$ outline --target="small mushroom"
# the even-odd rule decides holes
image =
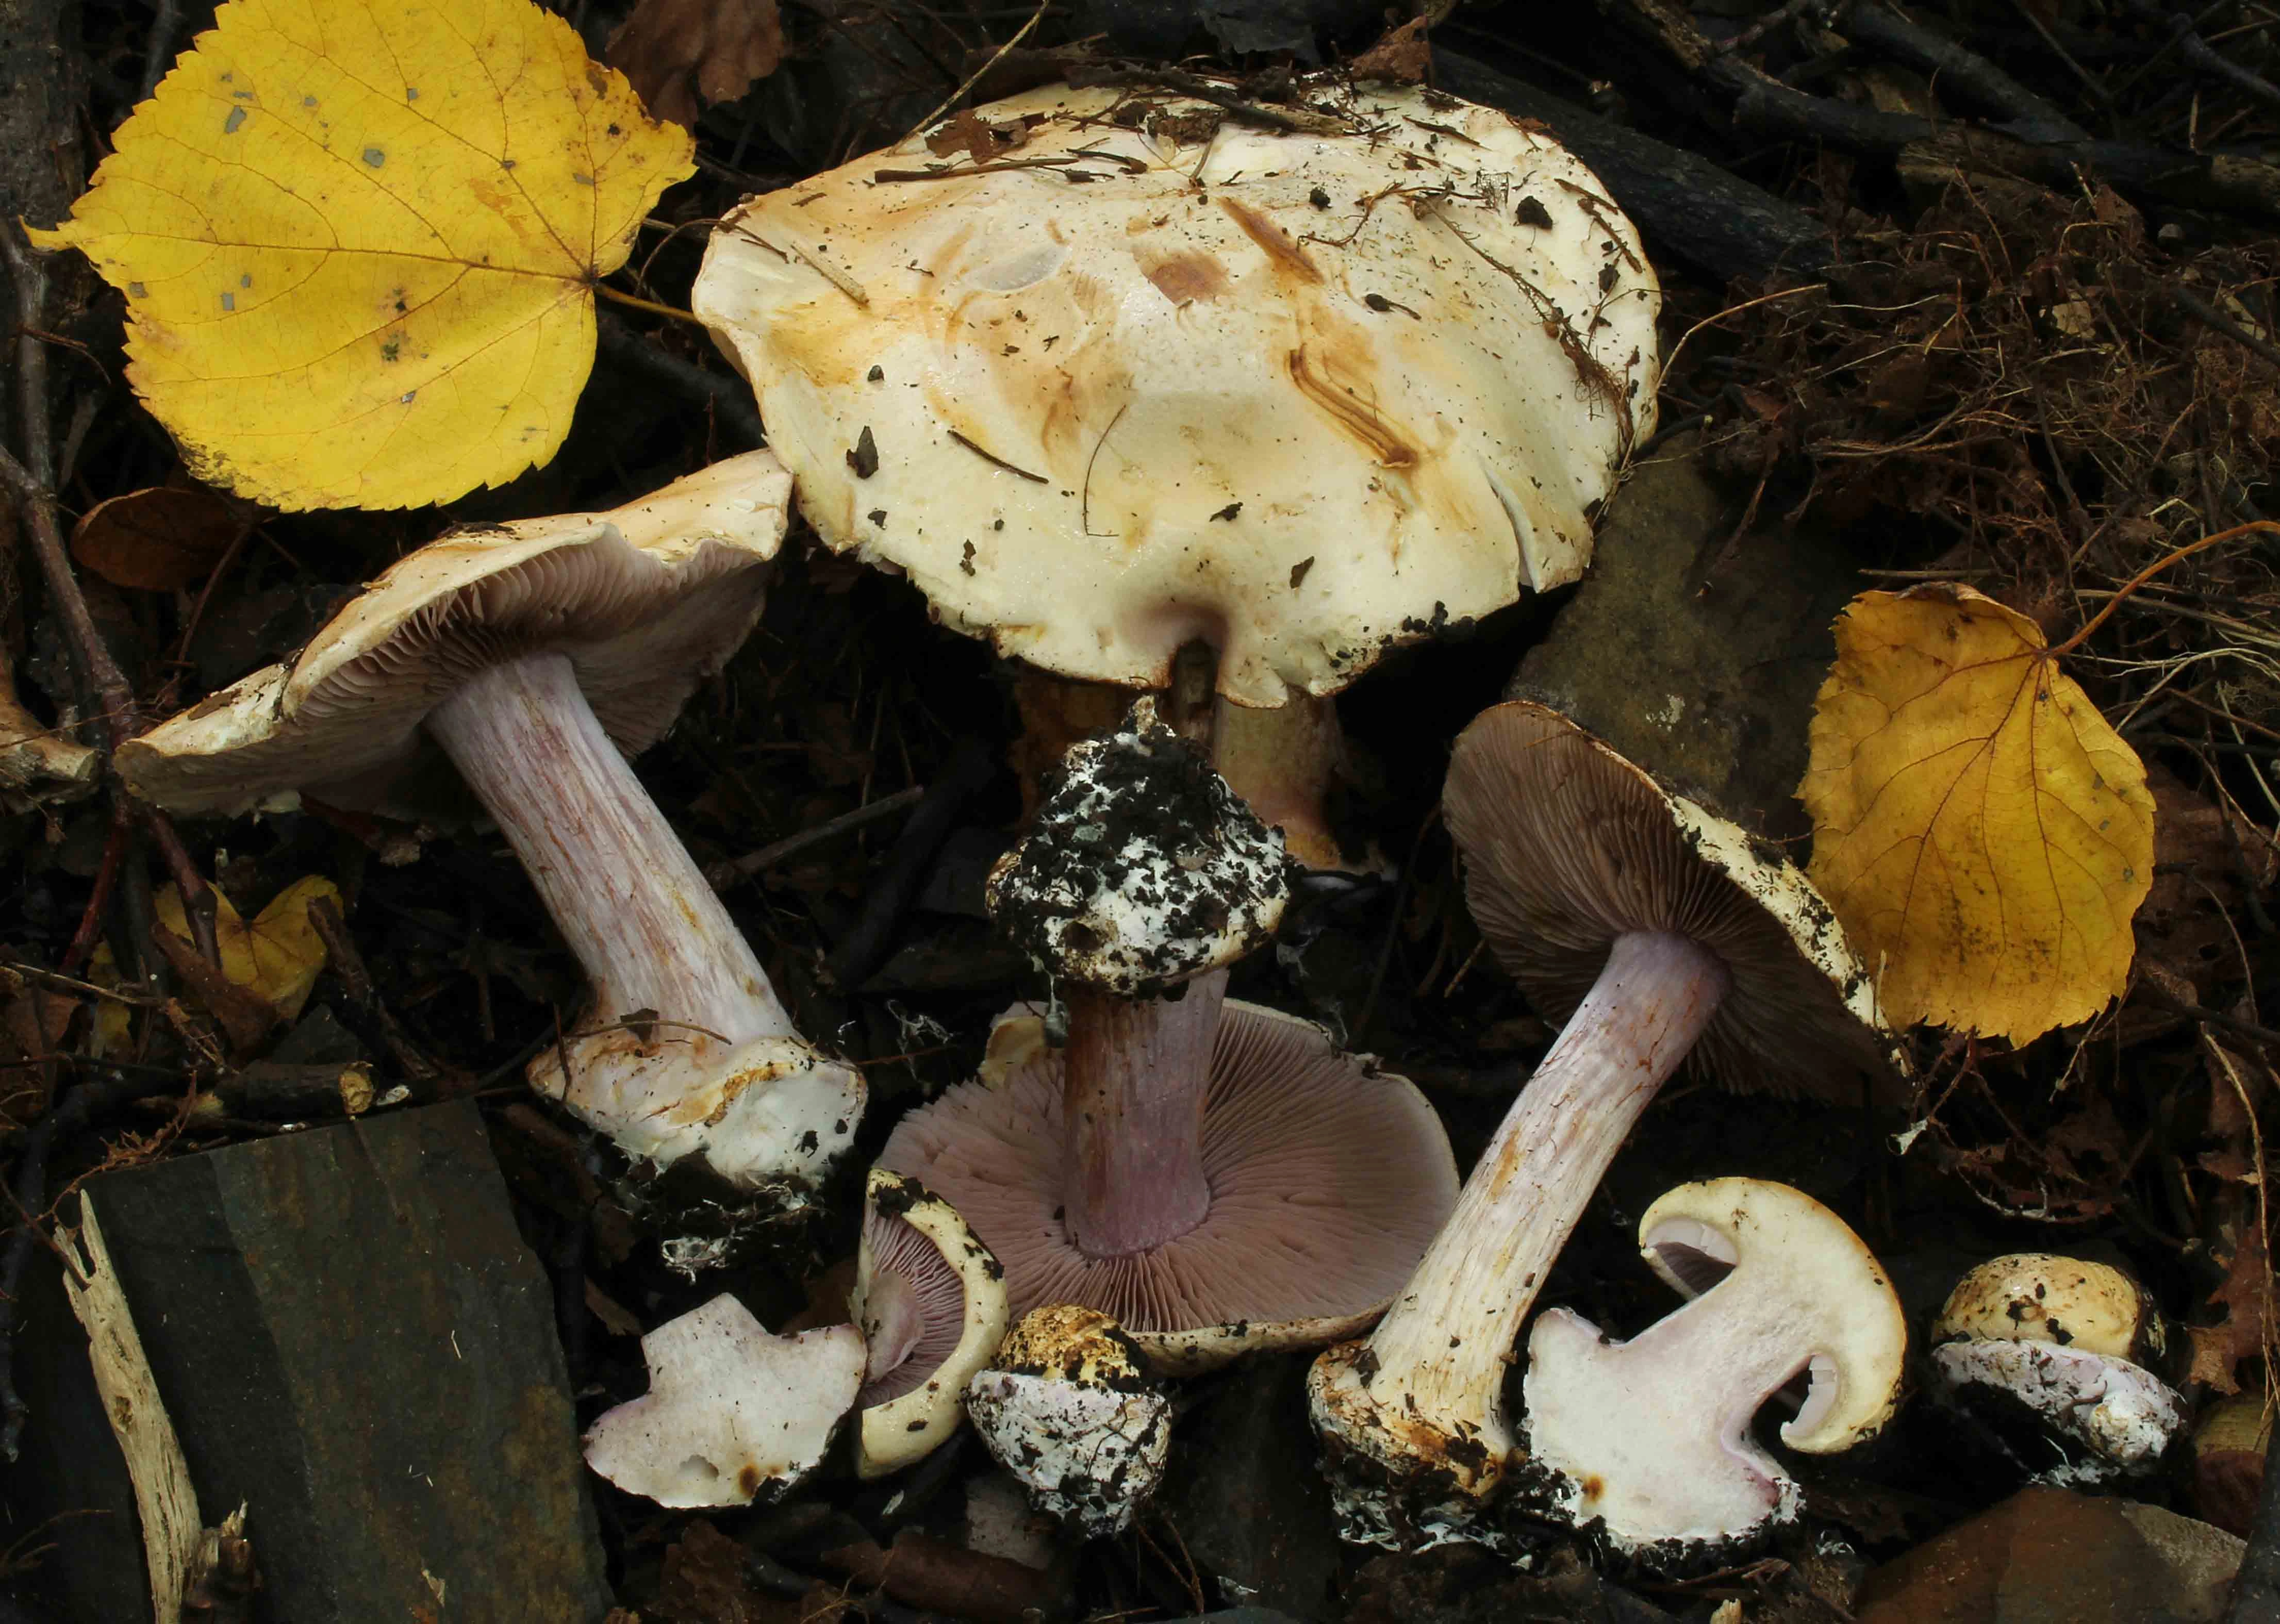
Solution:
[[[605,1412],[587,1432],[584,1452],[592,1469],[620,1487],[673,1508],[741,1506],[788,1489],[823,1459],[834,1432],[854,1402],[866,1367],[863,1339],[853,1325],[840,1325],[784,1336],[772,1335],[735,1296],[725,1294],[644,1334],[641,1343],[651,1379],[650,1393]]]
[[[1121,1532],[1160,1483],[1168,1455],[1171,1407],[1160,1387],[1148,1377],[1140,1351],[1107,1314],[1072,1305],[1048,1305],[1024,1315],[988,1366],[973,1376],[966,1394],[969,1416],[991,1455],[1025,1486],[1034,1505],[1090,1538]]]
[[[1009,162],[941,160],[938,128],[742,205],[712,234],[690,305],[745,375],[822,542],[907,573],[946,624],[1058,676],[1162,691],[1180,649],[1198,640],[1216,651],[1213,763],[1308,864],[1339,860],[1321,798],[1341,753],[1333,697],[1394,649],[1578,579],[1591,558],[1591,511],[1655,416],[1659,286],[1634,229],[1590,170],[1543,128],[1419,86],[1313,86],[1290,128],[1259,129],[1208,100],[1161,89],[1048,86],[966,114],[1019,135]]]
[[[2168,1358],[2167,1329],[2143,1287],[2118,1268],[2048,1254],[2014,1254],[1979,1266],[1961,1279],[1934,1322],[1927,1389],[1936,1404],[1973,1423],[1974,1438],[2036,1481],[2064,1488],[2093,1485],[2150,1472],[2160,1463],[2187,1421],[2184,1402],[2145,1361]]]
[[[1391,1545],[1481,1535],[1483,1515],[1518,1441],[1501,1397],[1508,1352],[1547,1273],[1619,1149],[1665,1080],[1683,1065],[1735,1087],[1837,1094],[1883,1064],[1871,987],[1825,903],[1796,868],[1755,851],[1741,829],[1662,789],[1647,774],[1550,708],[1521,700],[1490,707],[1458,738],[1443,800],[1444,817],[1464,858],[1467,903],[1490,948],[1535,1002],[1567,1022],[1474,1169],[1449,1220],[1368,1341],[1329,1350],[1309,1372],[1312,1413],[1331,1458],[1348,1537]]]
[[[751,452],[715,465],[626,507],[453,533],[402,558],[335,617],[292,662],[256,673],[121,748],[119,766],[137,794],[178,812],[244,812],[302,789],[332,804],[428,817],[463,802],[450,769],[505,834],[592,983],[587,1020],[531,1063],[530,1081],[635,1154],[663,1165],[699,1151],[721,1177],[804,1201],[805,1187],[849,1142],[865,1101],[860,1072],[824,1057],[799,1035],[758,959],[626,761],[665,733],[699,680],[726,662],[761,612],[766,570],[785,530],[790,481],[768,452]]]
[[[1002,1083],[967,1082],[903,1118],[882,1151],[881,1165],[917,1177],[952,1204],[1004,1266],[1013,1312],[1075,1302],[1112,1313],[1162,1369],[1198,1370],[1257,1347],[1313,1345],[1367,1324],[1421,1251],[1454,1197],[1455,1169],[1437,1116],[1412,1086],[1336,1053],[1319,1028],[1225,999],[1226,966],[1268,937],[1287,893],[1281,845],[1144,698],[1122,731],[1076,746],[1028,837],[993,873],[990,895],[1000,925],[1047,971],[1067,1007],[1067,1046],[1028,1051],[1010,1022],[993,1036],[992,1050],[1010,1064]]]
[[[1808,1371],[1811,1382],[1800,1411],[1779,1429],[1789,1448],[1814,1454],[1843,1451],[1876,1434],[1895,1412],[1905,1370],[1906,1317],[1878,1263],[1841,1218],[1793,1188],[1741,1177],[1679,1186],[1653,1203],[1640,1221],[1643,1256],[1658,1274],[1691,1301],[1625,1343],[1609,1343],[1591,1323],[1561,1307],[1544,1312],[1531,1330],[1524,1390],[1531,1474],[1556,1474],[1550,1495],[1558,1514],[1576,1528],[1594,1525],[1609,1545],[1647,1567],[1668,1572],[1734,1556],[1799,1509],[1798,1485],[1747,1434],[1760,1406],[1795,1374]]]
[[[858,1397],[857,1465],[861,1477],[878,1477],[913,1463],[949,1439],[959,1422],[967,1382],[988,1363],[1006,1333],[1008,1312],[1003,1270],[953,1208],[914,1180],[876,1167],[869,1176],[857,1278],[848,1307],[869,1349],[865,1383]]]

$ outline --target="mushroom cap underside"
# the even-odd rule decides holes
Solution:
[[[1547,1014],[1564,1021],[1591,988],[1616,936],[1638,930],[1681,934],[1718,955],[1729,974],[1729,989],[1687,1059],[1696,1072],[1736,1089],[1845,1098],[1863,1077],[1889,1077],[1893,1063],[1868,975],[1851,950],[1831,910],[1798,867],[1757,851],[1741,829],[1658,786],[1649,775],[1548,706],[1511,700],[1486,710],[1459,735],[1443,795],[1444,815],[1463,857],[1467,905],[1499,962]]]
[[[1313,1345],[1359,1329],[1398,1292],[1456,1200],[1457,1172],[1437,1115],[1412,1085],[1337,1052],[1320,1028],[1272,1011],[1229,1000],[1217,1036],[1203,1126],[1202,1157],[1213,1205],[1197,1228],[1151,1252],[1090,1259],[1076,1249],[1061,1220],[1062,1063],[1051,1051],[1012,1071],[998,1087],[969,1081],[904,1118],[889,1138],[880,1163],[916,1177],[952,1203],[1004,1266],[1013,1313],[1055,1303],[1083,1304],[1111,1314],[1161,1368],[1201,1369],[1253,1349]]]
[[[748,204],[713,233],[691,304],[752,382],[773,444],[796,474],[802,509],[828,544],[906,571],[946,623],[1064,675],[1161,688],[1175,649],[1198,636],[1219,647],[1219,689],[1241,704],[1276,706],[1292,689],[1334,693],[1392,647],[1577,578],[1590,558],[1591,512],[1654,417],[1658,286],[1632,227],[1574,154],[1503,113],[1418,88],[1364,85],[1317,94],[1299,131],[1259,130],[1175,93],[1046,88],[977,110],[980,119],[1021,137],[1008,161],[972,166],[933,158],[925,135]]]
[[[616,511],[535,519],[449,535],[404,558],[334,617],[292,662],[257,671],[120,749],[119,766],[136,793],[178,812],[242,812],[293,789],[343,805],[418,817],[463,809],[448,764],[420,729],[424,717],[474,672],[525,655],[551,650],[568,657],[594,714],[622,750],[635,755],[666,732],[700,679],[718,669],[748,634],[762,606],[766,571],[787,526],[790,480],[771,453],[756,450],[718,463]]]
[[[959,1421],[967,1382],[990,1361],[1005,1335],[1009,1316],[1002,1268],[953,1208],[915,1180],[875,1167],[869,1175],[856,1283],[849,1310],[869,1350],[865,1382],[855,1401],[860,1414],[857,1466],[865,1477],[881,1475],[921,1458],[949,1437]]]

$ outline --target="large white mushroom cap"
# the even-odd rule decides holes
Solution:
[[[1220,692],[1252,707],[1337,691],[1391,646],[1579,577],[1590,557],[1591,511],[1655,413],[1657,284],[1633,229],[1583,164],[1538,128],[1429,89],[1371,85],[1324,90],[1274,130],[1171,92],[1047,88],[980,110],[1019,145],[986,161],[935,158],[923,136],[747,204],[714,232],[691,304],[747,374],[810,520],[829,546],[906,570],[944,621],[1032,663],[1073,676],[1157,689],[1179,646],[1199,636],[1218,646]]]

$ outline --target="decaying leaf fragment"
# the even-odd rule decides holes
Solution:
[[[736,100],[757,81],[774,72],[783,55],[784,42],[777,0],[640,0],[628,19],[612,35],[605,52],[611,65],[622,71],[657,117],[692,128],[704,106]]]
[[[2022,1042],[2054,1027],[2087,1018],[2123,991],[2133,948],[2130,918],[2152,883],[2153,809],[2143,765],[2057,664],[2033,621],[1968,587],[1943,584],[1860,596],[1837,620],[1837,658],[1816,700],[1808,768],[1799,792],[1816,827],[1810,876],[1832,904],[1860,957],[1877,971],[1881,1009],[1895,1027],[1922,1021]]]
[[[407,506],[449,499],[545,462],[559,446],[594,354],[593,283],[624,262],[641,219],[666,186],[692,172],[688,133],[650,119],[622,78],[591,63],[572,27],[528,0],[455,0],[451,6],[368,6],[353,0],[227,0],[193,48],[116,135],[116,148],[61,228],[31,234],[41,247],[80,247],[128,301],[128,377],[201,480],[281,508]]]
[[[331,879],[307,875],[280,893],[249,924],[224,895],[216,889],[216,934],[223,973],[230,982],[251,991],[275,1007],[283,1021],[297,1020],[327,959],[327,945],[309,918],[309,905],[320,897],[340,904],[340,891]],[[178,891],[169,887],[155,899],[158,922],[178,936],[189,937],[190,930]]]

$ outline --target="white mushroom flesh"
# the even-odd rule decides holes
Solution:
[[[645,1334],[642,1350],[651,1374],[651,1392],[605,1412],[589,1428],[584,1443],[588,1464],[617,1486],[674,1509],[748,1505],[764,1489],[777,1494],[790,1487],[821,1460],[862,1380],[866,1356],[862,1338],[851,1324],[774,1336],[735,1297],[724,1295]]]
[[[2086,1486],[2153,1469],[2185,1423],[2188,1415],[2182,1398],[2151,1372],[2127,1360],[2083,1349],[2040,1342],[1980,1339],[1944,1343],[1931,1351],[1936,1390],[1951,1401],[1975,1389],[2002,1392],[2035,1413],[2055,1433],[2089,1453],[2053,1466],[2030,1461],[2038,1480],[2060,1486]]]
[[[1667,1279],[1687,1267],[1677,1255],[1693,1253],[1732,1266],[1714,1286],[1629,1341],[1614,1344],[1581,1316],[1557,1307],[1539,1317],[1531,1333],[1524,1387],[1531,1464],[1560,1474],[1560,1512],[1578,1527],[1598,1521],[1609,1543],[1653,1566],[1677,1566],[1713,1547],[1723,1551],[1794,1516],[1799,1495],[1793,1482],[1747,1433],[1766,1398],[1799,1371],[1810,1371],[1812,1387],[1801,1412],[1780,1429],[1788,1446],[1810,1453],[1842,1450],[1876,1433],[1894,1411],[1904,1369],[1905,1321],[1896,1297],[1869,1252],[1836,1215],[1795,1189],[1739,1178],[1679,1188],[1655,1203],[1642,1220],[1643,1251]]]

